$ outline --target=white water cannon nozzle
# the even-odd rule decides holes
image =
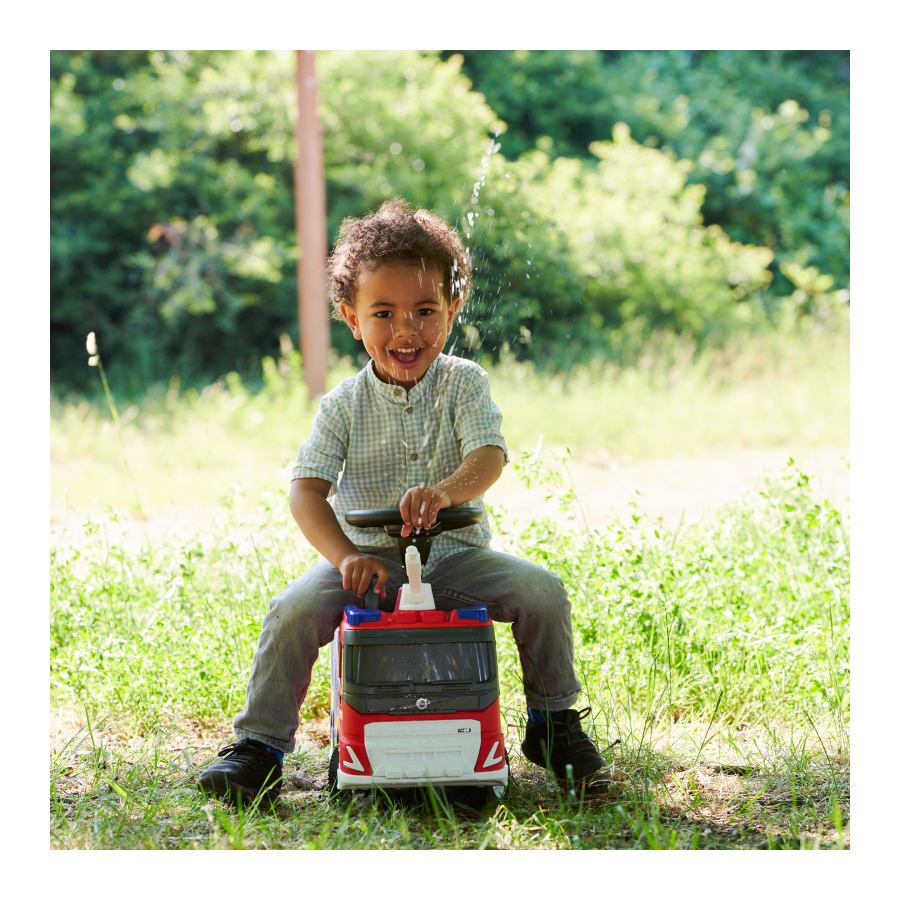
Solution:
[[[422,581],[422,563],[418,548],[409,545],[405,551],[404,562],[408,579],[408,583],[402,585],[398,598],[397,610],[431,610],[435,609],[431,585]]]
[[[406,548],[405,555],[405,565],[411,593],[417,595],[422,594],[422,587],[421,576],[422,570],[420,554],[414,546],[411,545]]]

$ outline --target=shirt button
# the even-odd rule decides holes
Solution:
[[[408,414],[412,414],[413,412],[413,408],[410,406],[405,409],[405,412]]]
[[[393,392],[395,396],[400,396],[402,393],[402,389],[398,388],[395,388]]]
[[[416,453],[412,453],[410,457],[411,462],[412,461],[416,461],[418,458],[418,454]]]

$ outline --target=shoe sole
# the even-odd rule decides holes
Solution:
[[[558,776],[552,766],[546,758],[540,759],[534,757],[525,752],[524,748],[520,748],[523,754],[531,763],[544,769],[551,773],[556,779],[560,787],[565,790],[569,788],[565,776]],[[604,784],[595,786],[587,785],[584,781],[576,782],[576,790],[580,792],[583,788],[586,796],[604,796],[611,790],[613,790],[613,783]]]
[[[206,773],[198,782],[200,789],[204,794],[225,800],[235,805],[239,802],[245,806],[254,801],[258,795],[258,792],[230,780],[224,772],[216,771],[210,773]],[[270,792],[266,792],[261,801],[260,806],[272,805],[277,796],[272,798]]]
[[[577,794],[587,799],[596,799],[613,801],[623,797],[627,791],[629,779],[625,774],[619,771],[607,771],[602,779],[593,784],[588,783],[583,780],[575,783],[574,788]],[[556,778],[560,788],[565,791],[569,790],[570,786],[564,778]]]
[[[613,783],[597,785],[587,785],[582,782],[575,782],[573,788],[577,796],[582,796],[593,799],[597,798],[616,799],[620,793],[619,788]],[[561,790],[566,791],[570,789],[569,783],[564,778],[556,778],[557,782]]]
[[[614,801],[622,795],[622,786],[617,779],[613,778],[593,786],[582,781],[577,782],[573,785],[577,795],[582,796],[586,799]],[[545,769],[554,776],[560,789],[564,792],[569,791],[570,785],[566,778],[557,776],[545,755],[543,759],[535,758],[527,753],[523,744],[520,749],[524,757],[533,764]],[[546,753],[545,744],[541,742],[541,749]]]

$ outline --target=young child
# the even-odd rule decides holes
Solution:
[[[521,752],[562,779],[571,763],[575,780],[588,794],[607,793],[611,780],[604,760],[581,728],[582,714],[570,709],[582,688],[575,674],[570,604],[561,578],[541,567],[508,554],[492,551],[483,497],[508,462],[499,409],[491,399],[487,374],[476,363],[442,354],[455,319],[470,291],[470,264],[457,232],[438,216],[394,199],[364,219],[345,219],[329,265],[332,305],[372,357],[367,367],[323,397],[307,442],[300,448],[292,475],[289,509],[305,537],[325,557],[271,602],[253,662],[244,709],[234,719],[236,742],[220,750],[219,759],[198,778],[202,790],[215,796],[273,799],[279,795],[283,754],[294,750],[299,708],[305,697],[319,649],[330,643],[346,605],[357,603],[376,576],[381,608],[390,612],[403,579],[395,541],[381,530],[353,528],[343,517],[349,509],[400,507],[406,536],[414,528],[431,528],[441,508],[468,506],[483,510],[482,523],[436,536],[425,571],[437,609],[446,610],[484,602],[494,621],[510,623],[519,651],[529,716]]]

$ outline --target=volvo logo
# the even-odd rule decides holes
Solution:
[[[429,700],[425,698],[419,698],[416,702],[416,707],[421,710],[426,709],[429,704]]]

